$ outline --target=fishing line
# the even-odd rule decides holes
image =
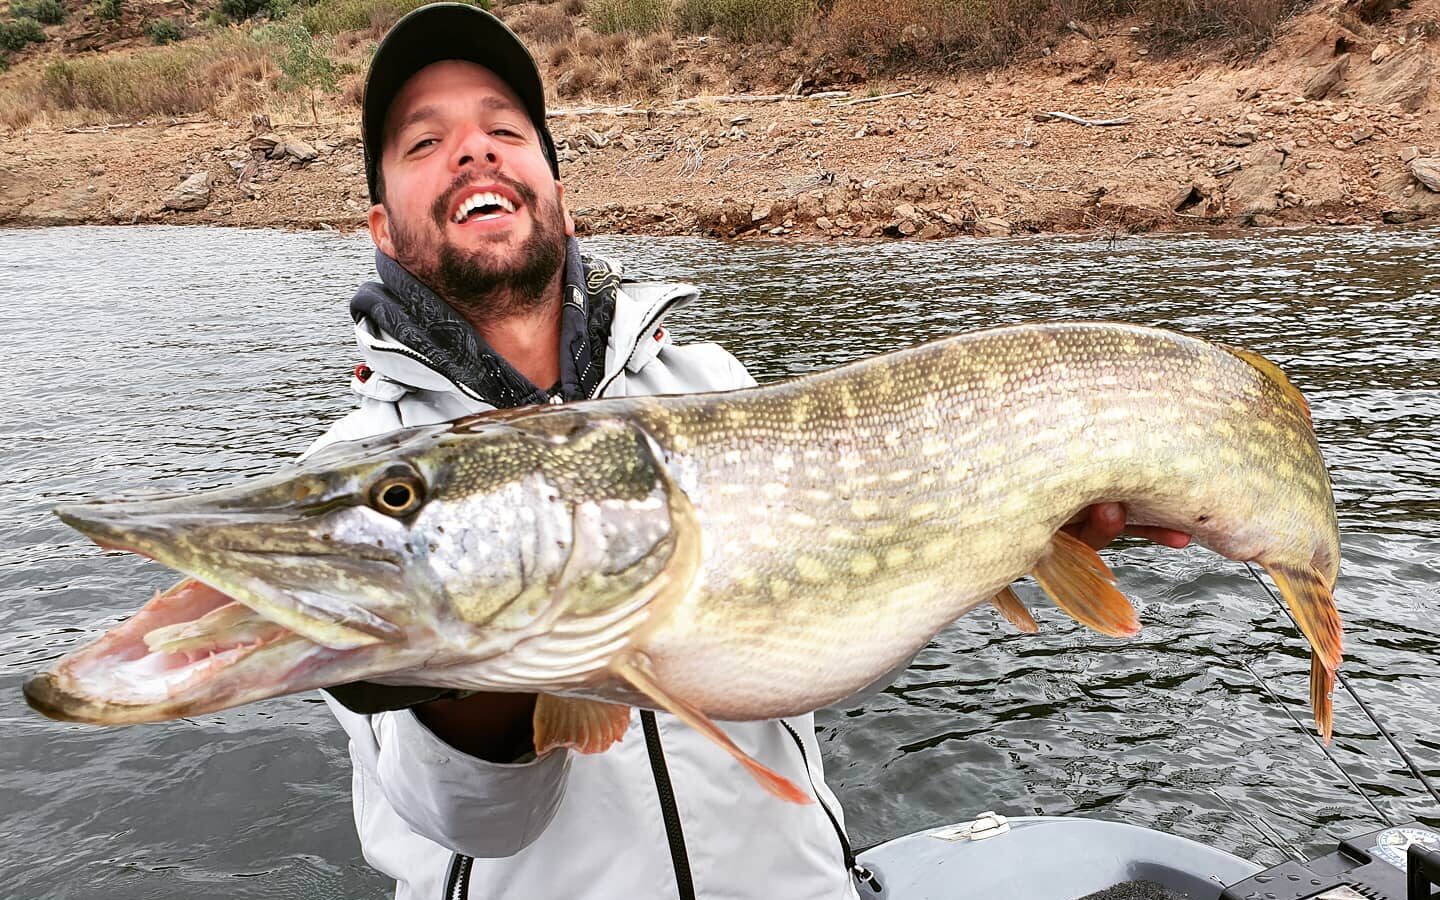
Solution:
[[[1393,736],[1353,688],[1344,674],[1336,670],[1335,675],[1338,682],[1352,698],[1382,736],[1387,740],[1415,777],[1425,788],[1438,805],[1440,805],[1440,793]],[[1252,577],[1262,588],[1273,602],[1292,623],[1298,631],[1300,626],[1287,607],[1281,600],[1260,577],[1252,564],[1247,562],[1246,567]]]
[[[1354,780],[1334,756],[1329,748],[1309,729],[1305,727],[1284,702],[1276,695],[1265,681],[1242,659],[1240,663],[1277,705],[1281,708],[1297,727],[1316,744],[1346,781],[1376,813],[1382,822],[1388,827],[1397,824],[1386,815]]]
[[[1217,798],[1231,813],[1235,817],[1249,826],[1264,840],[1280,852],[1290,854],[1297,862],[1306,863],[1306,859],[1291,842],[1284,838],[1283,834],[1258,813],[1248,813],[1238,809],[1216,790],[1212,788],[1208,791]],[[1263,823],[1270,832],[1260,828],[1257,822]]]

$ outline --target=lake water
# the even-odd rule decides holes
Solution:
[[[166,725],[105,729],[52,723],[27,710],[18,687],[28,674],[119,620],[174,577],[155,563],[99,550],[48,515],[54,502],[120,489],[218,485],[288,460],[352,404],[346,386],[356,359],[346,307],[351,292],[371,271],[369,241],[360,236],[172,228],[0,230],[0,338],[11,361],[0,423],[0,734],[0,895],[20,898],[383,897],[389,886],[362,862],[350,817],[348,760],[340,731],[316,696],[291,697]],[[1436,633],[1440,503],[1440,231],[1277,233],[1229,240],[1187,236],[1122,240],[969,241],[851,246],[733,246],[698,239],[598,238],[587,246],[622,257],[634,268],[698,283],[703,301],[672,320],[679,338],[720,340],[763,380],[810,371],[973,327],[1046,319],[1118,319],[1162,326],[1257,349],[1283,365],[1309,397],[1337,490],[1345,560],[1337,595],[1347,626],[1346,673],[1431,777],[1440,779],[1440,646]],[[1137,602],[1145,629],[1136,641],[1113,641],[1085,631],[1043,601],[1033,604],[1043,633],[1021,636],[982,608],[943,632],[896,685],[854,710],[818,716],[827,769],[859,846],[993,809],[1012,814],[1080,814],[1161,828],[1269,863],[1281,857],[1254,829],[1267,826],[1304,851],[1320,852],[1342,836],[1378,827],[1375,815],[1243,667],[1247,661],[1306,723],[1306,649],[1244,569],[1200,549],[1174,552],[1128,542],[1111,555],[1122,588]],[[1335,756],[1390,817],[1440,823],[1440,813],[1346,695],[1337,694]]]

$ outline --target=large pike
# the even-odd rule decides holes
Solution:
[[[668,710],[723,744],[773,792],[794,798],[799,791],[736,749],[712,722],[798,715],[847,697],[899,665],[956,617],[988,601],[1027,631],[1035,624],[1008,586],[1027,573],[1071,616],[1106,635],[1133,635],[1139,622],[1098,555],[1059,529],[1083,507],[1120,500],[1135,521],[1185,531],[1228,559],[1259,562],[1275,580],[1313,648],[1311,699],[1323,734],[1330,731],[1329,693],[1341,658],[1341,625],[1331,597],[1340,559],[1333,497],[1304,400],[1274,365],[1257,356],[1160,330],[1113,324],[1052,324],[981,331],[766,387],[728,393],[620,399],[493,413],[342,446],[283,472],[200,494],[65,504],[58,515],[103,545],[142,553],[191,576],[93,644],[66,656],[25,685],[30,704],[51,717],[107,724],[163,720],[353,680],[538,693],[536,744],[599,751],[622,735],[632,704]]]

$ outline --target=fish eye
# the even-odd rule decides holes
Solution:
[[[414,512],[422,505],[425,499],[425,484],[417,473],[407,470],[396,471],[392,470],[381,476],[372,486],[370,492],[370,504],[376,511],[392,517],[402,517]]]

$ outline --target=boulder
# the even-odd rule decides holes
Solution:
[[[1327,96],[1343,77],[1350,59],[1349,54],[1344,54],[1324,67],[1311,78],[1302,91],[1304,98],[1311,100],[1319,100]]]
[[[1286,156],[1278,151],[1261,146],[1251,150],[1243,159],[1240,169],[1233,174],[1226,187],[1226,193],[1234,205],[1233,212],[1243,215],[1274,211],[1279,205],[1282,182],[1281,170]]]
[[[1003,218],[996,216],[990,216],[979,219],[975,224],[975,233],[980,236],[1001,237],[1008,236],[1011,232],[1011,224]]]
[[[1409,50],[1391,55],[1379,64],[1368,68],[1355,79],[1356,96],[1362,103],[1383,107],[1398,104],[1403,111],[1415,112],[1426,108],[1434,67],[1433,61],[1424,44],[1417,43]]]
[[[211,200],[211,184],[209,172],[198,172],[185,179],[163,202],[164,208],[177,211],[194,211],[204,208]]]
[[[1430,191],[1440,193],[1440,157],[1418,157],[1411,160],[1409,164],[1410,173],[1426,188]]]
[[[317,158],[319,152],[308,143],[297,138],[287,138],[283,145],[283,154],[301,162],[310,162]]]

